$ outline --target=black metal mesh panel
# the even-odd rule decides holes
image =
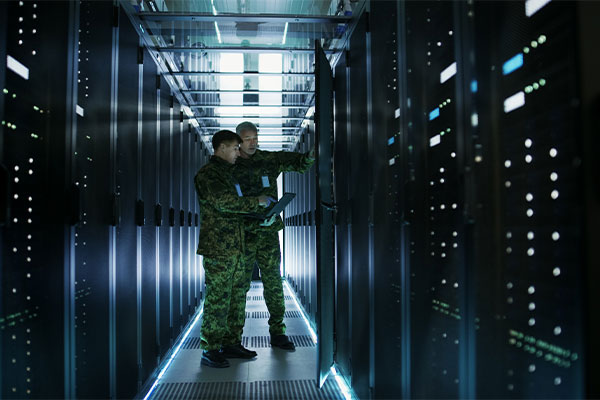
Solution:
[[[113,8],[111,3],[87,1],[81,3],[80,20],[81,30],[79,40],[78,74],[77,127],[74,183],[81,193],[81,223],[75,228],[75,293],[76,369],[76,393],[78,397],[110,397],[110,368],[109,299],[110,293],[109,272],[110,256],[108,250],[110,246],[108,227],[118,215],[118,196],[111,186],[112,163],[110,157],[115,154],[111,146],[111,106],[111,84],[112,68]]]
[[[374,205],[373,209],[374,227],[373,255],[374,259],[374,329],[374,398],[395,398],[401,391],[403,367],[402,360],[402,343],[404,339],[401,325],[402,311],[402,237],[401,233],[404,228],[402,217],[403,212],[400,193],[403,182],[402,169],[403,153],[402,142],[407,133],[400,130],[400,115],[399,100],[404,93],[399,94],[400,88],[397,57],[398,46],[397,9],[398,5],[394,2],[373,2],[370,11],[371,25],[371,52],[372,76],[379,77],[372,80],[373,128],[372,146],[373,154],[370,164],[372,168]]]
[[[335,192],[334,196],[338,209],[335,215],[336,292],[335,299],[336,303],[335,314],[336,348],[337,348],[335,360],[341,370],[347,375],[350,371],[350,322],[349,317],[351,300],[350,295],[350,272],[349,267],[351,260],[350,254],[349,227],[348,187],[351,177],[337,171],[347,171],[349,167],[347,156],[349,142],[348,137],[349,133],[348,126],[348,105],[347,80],[348,72],[345,54],[338,60],[334,72],[334,115],[335,119],[334,126],[334,186]]]
[[[2,171],[2,248],[0,252],[0,398],[59,397],[64,396],[64,349],[63,345],[64,325],[60,316],[64,308],[63,269],[65,259],[64,248],[70,239],[63,218],[63,207],[68,200],[65,176],[69,171],[71,155],[64,145],[69,141],[70,120],[66,120],[65,101],[71,94],[67,89],[73,81],[73,73],[66,73],[67,57],[55,58],[54,53],[67,54],[73,43],[68,41],[69,5],[40,2],[34,7],[32,3],[12,1],[2,3],[0,29],[2,101],[0,140]]]
[[[131,24],[127,23],[127,17],[121,10],[119,34],[119,58],[117,110],[116,188],[120,207],[120,220],[116,230],[116,342],[116,391],[120,397],[134,397],[138,389],[138,347],[131,344],[138,341],[137,284],[138,269],[137,260],[137,238],[136,213],[138,162],[138,104],[139,68],[137,63],[138,45],[139,40]]]
[[[490,291],[480,294],[481,309],[485,310],[487,293],[495,293],[493,316],[481,313],[482,335],[496,335],[501,351],[496,352],[491,367],[502,379],[495,378],[484,372],[479,375],[478,391],[484,395],[498,394],[504,397],[575,398],[583,396],[584,336],[581,310],[582,302],[583,231],[580,130],[577,96],[576,31],[576,6],[572,3],[550,3],[538,10],[531,8],[534,2],[494,4],[493,8],[485,5],[476,10],[480,17],[477,33],[489,41],[489,48],[481,48],[480,71],[492,69],[490,82],[484,82],[479,95],[482,102],[491,106],[490,120],[482,120],[497,139],[491,166],[497,173],[498,213],[497,242],[493,253],[499,264],[494,283],[488,281]],[[489,359],[480,354],[480,364],[487,365]],[[492,36],[485,34],[490,25],[496,34]]]
[[[173,127],[170,89],[163,77],[159,77],[159,107],[159,142],[158,187],[158,196],[162,211],[162,224],[158,231],[160,244],[158,261],[159,297],[159,332],[160,353],[161,357],[165,355],[171,346],[173,337],[172,302],[171,296],[172,290],[172,232],[171,223],[175,222],[176,216],[171,201],[172,151],[172,131]]]
[[[155,206],[157,202],[156,173],[157,129],[156,117],[157,113],[156,66],[149,53],[144,48],[143,53],[142,129],[142,171],[141,182],[144,207],[145,224],[141,229],[142,279],[142,291],[141,295],[142,309],[141,321],[142,325],[142,369],[140,380],[145,381],[156,366],[158,353],[157,348],[158,339],[157,334],[157,276],[156,272],[157,264],[157,232],[155,212]]]
[[[461,186],[458,164],[459,130],[457,124],[457,95],[455,73],[443,73],[455,69],[458,56],[454,47],[454,2],[440,2],[436,3],[408,3],[406,9],[407,20],[407,90],[408,126],[408,161],[411,166],[409,190],[414,191],[408,198],[408,219],[410,223],[411,267],[411,340],[412,394],[418,397],[457,397],[459,392],[459,325],[462,317],[458,299],[465,283],[459,279],[462,263],[462,225],[460,196]]]

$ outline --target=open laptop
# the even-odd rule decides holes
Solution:
[[[267,219],[274,215],[281,213],[284,209],[296,195],[295,193],[284,193],[282,197],[268,210],[263,213],[255,213],[245,214],[245,216],[253,218],[262,220]]]

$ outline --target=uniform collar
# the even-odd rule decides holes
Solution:
[[[231,168],[234,166],[231,164],[219,157],[214,155],[212,155],[210,159],[210,162],[215,164],[219,166],[221,168]]]
[[[260,158],[260,155],[259,154],[261,151],[257,149],[255,153],[256,154],[254,154],[248,158],[242,158],[241,156],[237,158],[236,164],[248,164],[252,163],[259,158]]]

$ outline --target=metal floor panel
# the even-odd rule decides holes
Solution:
[[[301,312],[293,301],[286,302],[285,322],[287,326],[287,334],[297,347],[294,353],[271,347],[268,323],[269,314],[262,296],[262,283],[253,282],[247,297],[253,301],[248,301],[246,307],[246,320],[242,340],[244,346],[257,351],[258,355],[254,360],[229,359],[231,366],[223,369],[209,368],[200,365],[201,350],[200,345],[200,334],[201,320],[195,325],[170,366],[161,379],[151,396],[151,400],[179,399],[183,400],[192,399],[285,400],[290,399],[314,400],[331,399],[344,399],[333,378],[328,379],[323,387],[319,390],[316,380],[316,347],[302,318]],[[292,300],[291,293],[284,287],[286,300]]]

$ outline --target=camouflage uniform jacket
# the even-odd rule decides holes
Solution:
[[[256,153],[249,158],[238,157],[232,174],[239,183],[244,196],[252,196],[267,195],[277,199],[278,197],[277,184],[277,178],[281,172],[305,172],[314,164],[314,159],[308,157],[308,153],[304,154],[284,151],[273,152],[257,150]],[[276,222],[269,227],[260,227],[261,220],[245,218],[245,229],[251,231],[280,231],[284,226],[280,216],[277,216]]]
[[[232,175],[233,165],[218,157],[212,156],[207,164],[200,169],[194,179],[200,207],[201,223],[197,253],[210,258],[219,258],[244,254],[244,234],[242,213],[261,212],[265,209],[259,205],[258,196],[239,196],[236,189],[236,183]]]

